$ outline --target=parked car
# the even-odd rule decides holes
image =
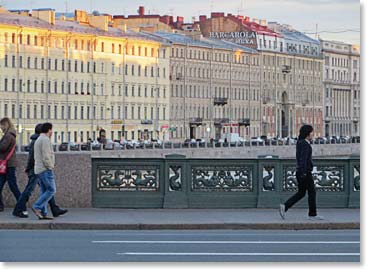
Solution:
[[[76,144],[72,142],[64,142],[59,145],[59,151],[67,151],[69,147],[70,152],[71,151],[78,151],[80,145]]]
[[[90,151],[91,149],[91,143],[83,143],[82,145],[81,143],[80,149],[83,151]]]
[[[101,150],[102,146],[103,145],[96,140],[92,142],[91,145],[92,150]]]
[[[252,137],[250,141],[251,141],[251,145],[257,146],[258,145],[262,145],[264,142],[264,140],[259,137]]]

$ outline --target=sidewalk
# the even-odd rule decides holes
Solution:
[[[360,229],[360,209],[320,209],[319,214],[326,218],[321,221],[311,221],[307,219],[307,209],[291,209],[286,216],[286,220],[281,219],[276,209],[124,209],[78,208],[71,208],[65,216],[61,216],[50,221],[38,220],[31,210],[29,210],[29,218],[22,219],[12,216],[11,209],[7,209],[3,212],[0,212],[0,229],[61,229],[70,230],[74,229],[89,230],[139,230],[162,229],[278,229],[292,230],[303,229]]]

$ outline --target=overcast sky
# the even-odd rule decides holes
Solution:
[[[184,16],[186,22],[191,22],[193,16],[197,19],[199,15],[208,15],[212,12],[221,12],[244,15],[253,18],[265,19],[268,21],[277,21],[281,23],[289,24],[300,31],[310,33],[315,33],[317,25],[319,34],[323,39],[327,39],[343,41],[349,43],[360,44],[360,4],[359,0],[224,0],[136,0],[80,0],[76,1],[70,0],[66,1],[62,0],[0,0],[0,4],[10,9],[54,8],[58,12],[73,12],[74,9],[83,9],[88,11],[97,10],[103,13],[108,13],[114,15],[126,15],[137,14],[138,6],[142,5],[145,6],[146,13],[163,15]],[[314,38],[316,34],[310,34]]]

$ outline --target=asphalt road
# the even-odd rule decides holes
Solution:
[[[257,230],[212,230],[178,231],[174,230],[154,231],[113,231],[37,230],[0,230],[0,262],[54,262],[58,261],[71,262],[91,262],[95,261],[104,262],[132,262],[139,261],[170,262],[216,262],[317,262],[360,262],[360,230],[306,230],[294,231],[284,230],[280,231],[270,230],[265,231]]]

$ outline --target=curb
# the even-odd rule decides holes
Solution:
[[[0,223],[0,230],[8,229],[21,230],[215,230],[213,229],[222,230],[226,230],[230,229],[235,230],[245,229],[252,230],[327,230],[356,229],[360,229],[360,222],[340,223],[240,223],[208,224],[141,224],[143,223],[135,224],[119,224],[87,223],[55,223],[49,222],[47,223]]]

